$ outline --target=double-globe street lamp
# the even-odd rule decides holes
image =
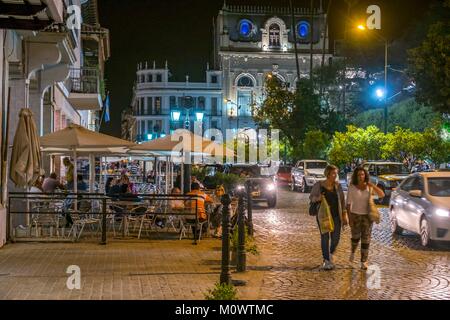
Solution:
[[[179,123],[181,118],[181,114],[182,114],[180,110],[174,110],[172,111],[171,112],[171,119],[173,123]],[[190,130],[190,116],[189,109],[185,108],[186,112],[186,116],[184,124],[184,128],[188,130]],[[204,112],[198,111],[196,112],[195,113],[195,118],[196,122],[203,122],[204,116]],[[174,128],[177,129],[179,128]]]

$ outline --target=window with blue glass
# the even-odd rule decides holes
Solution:
[[[253,23],[250,21],[246,19],[244,19],[239,22],[239,34],[244,37],[249,37],[251,34],[253,30]]]
[[[309,23],[305,21],[301,21],[297,26],[297,32],[298,36],[302,39],[304,39],[308,37],[310,33],[310,25]]]

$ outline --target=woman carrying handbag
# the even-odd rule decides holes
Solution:
[[[345,196],[339,182],[336,181],[338,173],[338,168],[330,164],[325,170],[324,174],[327,180],[318,182],[313,187],[310,196],[310,200],[312,204],[320,202],[320,206],[311,205],[310,215],[317,213],[316,217],[321,235],[321,244],[323,260],[323,270],[330,270],[335,269],[333,256],[338,246],[342,227],[348,224],[348,218],[345,205]]]
[[[367,270],[368,266],[368,258],[373,222],[379,223],[379,215],[378,210],[374,204],[372,196],[375,192],[382,199],[385,195],[383,190],[371,183],[369,173],[363,167],[359,167],[354,170],[348,190],[347,199],[347,210],[349,213],[349,219],[351,231],[351,247],[350,262],[354,262],[355,253],[360,240],[361,242],[361,269]]]

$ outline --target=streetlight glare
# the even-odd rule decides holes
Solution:
[[[358,29],[362,31],[366,30],[366,27],[363,25],[361,24],[357,26]]]
[[[385,94],[384,90],[382,89],[377,89],[376,92],[376,96],[379,98],[383,98]]]

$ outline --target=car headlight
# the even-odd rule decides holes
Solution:
[[[242,191],[246,188],[245,187],[244,185],[237,185],[236,188],[236,190],[241,191]]]
[[[450,212],[449,210],[441,209],[436,209],[435,212],[436,215],[442,217],[448,217],[450,216]]]
[[[267,190],[270,191],[274,191],[276,187],[275,186],[274,184],[268,184],[266,187]]]

